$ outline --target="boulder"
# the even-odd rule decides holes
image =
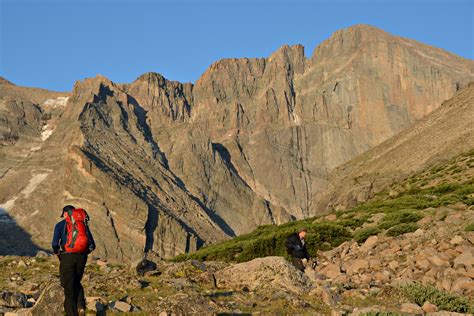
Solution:
[[[342,298],[338,294],[333,291],[327,286],[321,286],[323,287],[318,287],[310,293],[320,296],[323,302],[327,305],[333,307],[338,304],[341,300]]]
[[[20,292],[4,291],[0,292],[0,306],[4,306],[13,308],[26,307],[27,307],[27,299],[26,295]]]
[[[417,225],[422,227],[427,225],[433,223],[433,217],[431,216],[427,216],[423,218],[417,222]]]
[[[41,250],[37,252],[36,255],[37,258],[45,258],[49,256],[50,255],[46,252]]]
[[[361,253],[362,252],[366,252],[370,250],[375,247],[376,243],[377,245],[378,237],[376,236],[370,236],[364,243],[360,248]]]
[[[356,273],[363,272],[369,265],[368,266],[368,261],[364,259],[355,259],[351,264],[347,266],[346,271],[348,275],[352,275]]]
[[[311,289],[311,282],[308,277],[299,271],[283,257],[270,257],[258,258],[251,261],[237,264],[230,266],[218,271],[214,274],[217,286],[223,288],[242,288],[245,286],[252,290],[263,288],[280,288],[293,293],[300,294],[307,292]]]
[[[414,232],[412,236],[415,237],[420,237],[424,235],[425,234],[425,230],[420,228],[418,229]]]
[[[325,275],[329,278],[333,279],[340,275],[341,275],[340,267],[339,264],[336,264],[330,263],[320,271],[321,273]]]
[[[121,301],[115,301],[110,304],[109,303],[110,308],[123,312],[129,312],[132,310],[132,306],[129,304],[125,302]]]
[[[86,297],[86,303],[87,309],[93,311],[97,312],[101,312],[105,310],[105,306],[100,302],[102,298],[98,297]]]
[[[474,259],[473,252],[471,251],[465,251],[454,259],[454,268],[456,268],[460,266],[464,266],[466,268],[474,266]]]
[[[147,259],[143,259],[137,264],[136,269],[137,274],[141,276],[144,276],[146,272],[148,272],[153,271],[157,269],[157,264]]]
[[[373,277],[374,280],[381,284],[384,284],[390,281],[390,274],[389,272],[385,270],[386,271],[380,272],[380,271],[375,273]]]
[[[422,309],[423,311],[427,313],[431,313],[439,311],[437,306],[433,304],[428,301],[427,301],[423,304]]]
[[[450,262],[439,253],[435,254],[431,254],[433,255],[427,257],[427,260],[433,265],[437,267],[447,267],[451,266]]]
[[[472,279],[468,277],[459,277],[453,281],[451,288],[451,292],[458,293],[462,293],[465,291],[472,290],[470,291],[474,290],[474,283]]]
[[[324,218],[325,220],[330,221],[335,221],[337,218],[336,214],[328,214],[330,215],[326,215]]]
[[[458,245],[463,243],[464,241],[464,240],[461,236],[457,235],[451,239],[450,244],[453,245]]]
[[[63,310],[64,294],[63,289],[59,283],[59,281],[55,281],[48,284],[43,291],[37,301],[34,307],[30,309],[30,313],[34,316],[49,315],[63,315]]]
[[[420,315],[423,315],[424,313],[422,308],[416,304],[412,303],[403,303],[400,308],[400,312],[404,313]]]

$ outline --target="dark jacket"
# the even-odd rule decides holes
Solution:
[[[58,254],[63,248],[67,240],[67,239],[65,226],[67,221],[63,220],[59,222],[58,222],[55,227],[54,232],[52,243],[52,247],[54,254]],[[88,238],[89,244],[88,249],[88,253],[92,252],[94,250],[96,246],[91,232],[89,228],[86,224],[86,233]]]
[[[294,233],[287,238],[286,245],[288,254],[295,258],[304,259],[302,258],[309,259],[309,256],[306,248],[306,244],[304,244],[297,233]]]

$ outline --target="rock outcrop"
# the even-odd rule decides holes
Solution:
[[[236,264],[218,271],[214,274],[217,287],[242,289],[244,287],[252,291],[268,288],[276,288],[297,294],[301,294],[309,292],[312,287],[311,283],[307,276],[297,271],[294,266],[282,257],[266,257],[264,258],[258,258],[248,262]]]

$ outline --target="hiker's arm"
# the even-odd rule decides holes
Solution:
[[[310,258],[309,253],[308,255],[306,244],[303,246],[303,253],[304,257],[302,257],[309,260]]]
[[[86,227],[86,231],[89,241],[89,245],[88,249],[90,253],[91,252],[96,248],[95,242],[93,238],[93,236],[88,225]]]
[[[62,232],[61,225],[62,227],[61,223],[57,223],[59,224],[56,224],[52,241],[52,249],[54,254],[58,255],[60,250],[61,234]]]

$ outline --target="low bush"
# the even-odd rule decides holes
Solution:
[[[386,235],[392,237],[400,236],[401,235],[407,233],[416,231],[418,228],[419,227],[415,224],[411,223],[403,223],[392,227],[391,228],[387,230]]]
[[[382,231],[377,227],[366,227],[368,228],[364,228],[358,231],[354,234],[354,240],[360,244],[366,241],[370,236],[375,235],[376,235]]]
[[[469,231],[474,231],[474,222],[473,222],[469,224],[465,227],[465,231],[471,232]]]
[[[468,298],[442,291],[433,286],[429,286],[418,283],[404,285],[399,287],[399,289],[407,298],[421,306],[427,301],[428,301],[437,306],[441,310],[463,313],[473,313],[474,309],[473,302],[468,300]]]

